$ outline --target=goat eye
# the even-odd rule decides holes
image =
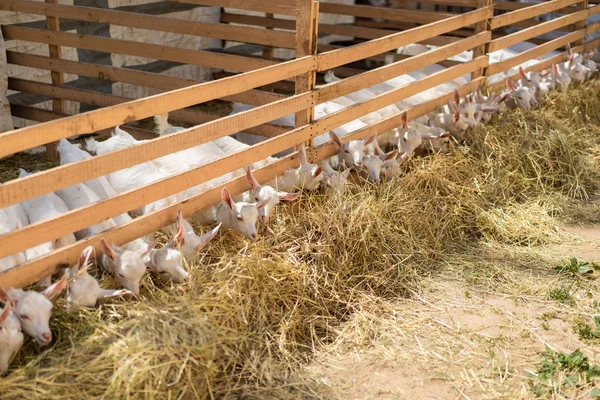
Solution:
[[[240,221],[243,221],[243,217],[241,215],[237,215],[237,219]]]
[[[255,197],[255,201],[258,202],[259,202],[259,197]]]
[[[160,271],[159,274],[164,275],[168,274],[168,271]]]
[[[125,275],[121,273],[118,273],[118,276],[122,278],[125,278]]]
[[[348,150],[344,150],[345,153],[348,154],[351,152]]]
[[[24,314],[21,314],[19,317],[24,320],[28,320],[29,318],[29,316]]]

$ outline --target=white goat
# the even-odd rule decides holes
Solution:
[[[13,311],[13,305],[8,295],[3,288],[0,287],[0,301],[4,303],[4,307],[0,313],[0,376],[4,375],[7,371],[11,360],[23,345],[24,340],[24,336],[22,332],[22,326],[18,316],[15,315]]]
[[[329,159],[325,159],[320,165],[322,168],[324,178],[323,182],[325,183],[328,190],[335,192],[342,192],[348,183],[348,178],[352,170],[350,169],[346,169],[340,172],[341,171],[334,170],[329,162]]]
[[[179,244],[183,255],[186,259],[197,255],[197,254],[202,248],[216,236],[222,224],[219,224],[214,228],[201,236],[197,236],[191,224],[183,218],[182,210],[180,209],[177,215],[177,225],[183,227],[183,240]]]
[[[93,246],[88,246],[82,251],[77,264],[72,267],[69,274],[69,281],[71,282],[66,289],[66,297],[68,304],[68,309],[73,304],[89,307],[95,306],[99,301],[132,293],[127,290],[108,290],[102,289],[96,279],[87,273],[88,263],[93,250]]]
[[[49,327],[49,321],[51,316],[53,305],[51,299],[61,292],[67,285],[68,270],[59,281],[49,287],[41,293],[19,289],[11,288],[8,291],[9,298],[14,306],[14,313],[19,318],[24,332],[36,340],[42,346],[48,345],[52,340],[52,333]]]
[[[15,211],[16,207],[12,206],[0,210],[0,234],[5,234],[16,230],[22,227],[28,223],[23,224],[19,218]],[[24,252],[19,252],[14,254],[0,258],[0,272],[5,271],[26,262],[26,256]],[[21,207],[19,203],[15,206]]]
[[[267,224],[269,217],[275,206],[279,204],[282,201],[291,201],[295,200],[299,197],[300,193],[291,193],[279,191],[270,186],[263,186],[254,177],[250,168],[247,168],[246,175],[251,188],[250,194],[250,198],[256,202],[257,204],[263,201],[267,200],[267,204],[265,206],[258,209],[260,221],[264,224]]]
[[[529,110],[532,105],[536,105],[537,103],[534,92],[531,88],[522,86],[518,87],[514,82],[507,78],[506,83],[508,88],[511,92],[511,98],[510,96],[511,103],[524,110]]]

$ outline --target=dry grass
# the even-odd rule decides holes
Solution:
[[[545,243],[559,237],[553,226],[553,217],[567,209],[583,210],[576,201],[585,200],[593,194],[597,176],[592,151],[599,129],[600,101],[595,82],[568,95],[554,94],[545,109],[505,114],[502,119],[469,135],[468,146],[455,146],[449,155],[428,157],[411,161],[403,178],[379,186],[353,185],[344,194],[332,197],[313,194],[277,211],[269,231],[263,231],[257,243],[249,243],[231,234],[220,235],[200,258],[190,263],[191,283],[176,287],[164,287],[145,277],[140,301],[112,303],[93,310],[82,310],[69,314],[58,306],[51,324],[57,338],[51,348],[43,351],[29,340],[14,362],[15,369],[0,382],[1,399],[133,398],[172,399],[205,398],[293,398],[314,396],[311,383],[296,379],[295,371],[312,357],[317,348],[346,339],[339,325],[360,311],[417,292],[420,280],[450,259],[474,253],[473,246],[485,242],[526,245]],[[483,264],[491,258],[477,250]]]

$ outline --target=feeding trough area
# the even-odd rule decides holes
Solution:
[[[0,0],[0,23],[3,40],[0,61],[6,84],[0,136],[0,159],[18,160],[0,186],[0,210],[3,222],[0,243],[0,300],[4,305],[0,326],[19,326],[42,346],[52,342],[50,301],[65,292],[68,307],[90,306],[120,298],[143,298],[146,273],[156,282],[173,286],[190,284],[190,263],[231,230],[236,240],[252,243],[273,233],[277,209],[300,198],[324,195],[335,199],[353,179],[365,178],[364,185],[388,184],[406,173],[407,166],[423,154],[443,155],[497,115],[542,107],[550,94],[584,86],[596,75],[600,37],[600,5],[588,0],[555,0],[533,3],[506,1],[439,0],[391,3],[318,2],[310,0],[249,1],[190,0],[129,5],[110,2],[104,7],[50,1]],[[95,258],[109,285],[85,271]],[[42,161],[35,171],[17,163],[24,154]],[[311,247],[293,243],[300,260]],[[33,309],[21,314],[26,295],[32,297]],[[36,283],[48,287],[42,292],[20,290]],[[7,359],[7,363],[24,341],[22,334]]]

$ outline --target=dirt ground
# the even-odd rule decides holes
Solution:
[[[314,394],[325,399],[523,399],[536,398],[534,377],[542,364],[544,350],[548,348],[558,353],[570,354],[578,349],[589,358],[589,364],[600,364],[600,334],[590,340],[581,338],[577,329],[587,323],[594,329],[594,315],[600,314],[600,270],[585,276],[567,276],[556,271],[554,267],[567,263],[572,256],[582,261],[600,262],[600,225],[588,227],[563,227],[569,238],[558,245],[520,249],[519,254],[494,246],[470,257],[448,261],[447,268],[423,281],[421,292],[409,299],[368,306],[345,325],[338,341],[325,347],[305,372],[314,384]],[[569,373],[559,371],[544,384],[548,391],[539,393],[541,398],[589,398],[594,387],[600,387],[600,377],[587,384],[584,380],[573,387],[564,382]]]

